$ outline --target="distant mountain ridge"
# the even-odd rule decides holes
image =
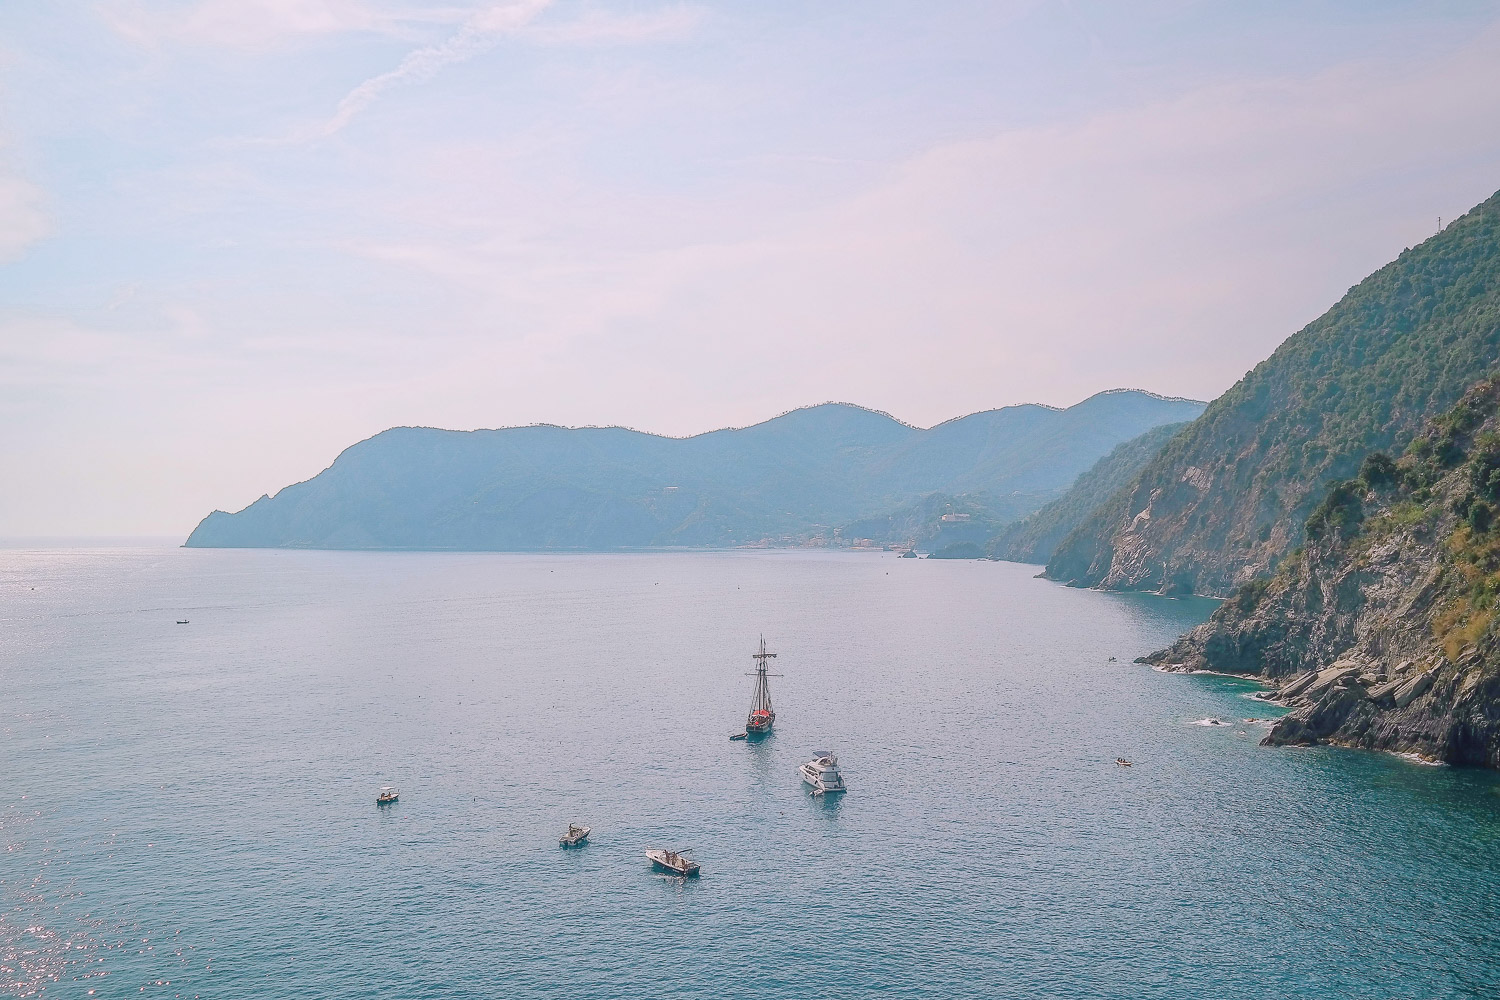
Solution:
[[[879,412],[842,403],[801,408],[749,427],[674,438],[615,427],[567,428],[545,425],[474,431],[400,427],[350,446],[320,475],[262,498],[236,514],[215,511],[199,523],[187,546],[494,550],[587,549],[792,543],[831,537],[845,525],[911,506],[937,492],[970,499],[1001,520],[1024,516],[1057,494],[1112,447],[1157,425],[1194,418],[1206,404],[1133,390],[1110,390],[1064,409],[1028,404],[970,414],[923,430]]]
[[[1290,338],[1221,397],[1063,541],[1047,564],[1047,577],[1074,585],[1225,596],[1240,584],[1266,574],[1304,539],[1304,523],[1330,481],[1353,476],[1368,453],[1403,449],[1428,419],[1452,406],[1464,391],[1500,363],[1500,198],[1497,194],[1356,285],[1331,309]]]

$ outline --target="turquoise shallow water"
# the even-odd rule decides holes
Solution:
[[[0,550],[0,747],[7,793],[0,810],[0,984],[13,995],[213,997],[1458,997],[1500,993],[1500,782],[1493,776],[1348,751],[1260,749],[1246,682],[1159,674],[1128,662],[1207,614],[1206,604],[1071,591],[1034,579],[1028,566],[821,553],[702,553],[569,556],[214,551],[166,549]],[[778,653],[777,735],[760,746],[728,741],[748,706],[750,655],[762,631]],[[841,753],[851,791],[841,802],[810,800],[794,769],[825,745]],[[642,850],[655,845],[696,847],[704,876],[688,883],[649,873]],[[595,827],[590,847],[563,853],[556,838],[572,819]],[[403,788],[399,805],[378,811],[373,791],[387,781]],[[1208,715],[1235,720],[1231,727],[1193,726]]]

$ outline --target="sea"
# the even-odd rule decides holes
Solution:
[[[1244,679],[1161,674],[1132,661],[1208,616],[1212,602],[1068,590],[1017,564],[821,551],[498,554],[205,550],[141,544],[0,549],[0,992],[18,997],[411,998],[1438,998],[1500,996],[1500,782],[1495,774],[1343,749],[1261,748],[1270,709]],[[775,735],[757,745],[728,739],[743,728],[760,638],[774,651]],[[812,798],[796,768],[824,749],[839,755],[850,791],[840,798]],[[703,874],[693,881],[651,872],[644,850],[692,848]],[[572,821],[593,827],[587,847],[564,852],[557,840]],[[399,803],[377,807],[377,788],[399,786]]]

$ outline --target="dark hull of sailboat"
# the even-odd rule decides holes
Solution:
[[[745,731],[746,738],[750,740],[761,739],[771,734],[774,726],[775,716],[773,712],[768,716],[758,716],[752,715],[747,721]]]

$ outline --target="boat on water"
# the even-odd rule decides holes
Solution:
[[[1117,757],[1115,762],[1120,766],[1129,767],[1133,765],[1132,761]]]
[[[649,849],[644,852],[652,864],[654,870],[666,871],[684,877],[697,877],[700,872],[700,865],[687,855],[692,854],[692,848],[676,851],[668,849]]]
[[[756,662],[756,669],[748,675],[756,678],[754,694],[745,729],[745,737],[752,740],[763,738],[771,733],[775,720],[775,713],[769,693],[768,676],[767,668],[769,659],[776,658],[777,654],[767,651],[763,635],[760,640],[759,652],[751,655]]]
[[[560,846],[566,849],[583,846],[591,832],[591,827],[570,824],[568,830],[560,839]]]
[[[815,796],[844,793],[847,789],[840,772],[837,756],[830,750],[815,751],[815,758],[798,768],[803,780],[812,789],[810,793]]]
[[[399,797],[399,790],[392,786],[381,786],[378,791],[376,801],[378,805],[386,805],[398,801]]]

